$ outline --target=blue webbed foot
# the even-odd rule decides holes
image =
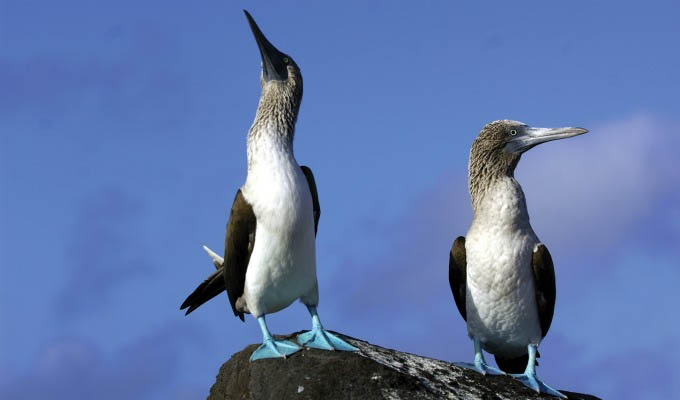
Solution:
[[[474,345],[475,349],[475,356],[474,363],[457,362],[453,364],[463,368],[474,370],[478,372],[483,375],[505,375],[505,373],[499,369],[491,366],[486,363],[484,356],[482,352],[481,344],[479,340],[475,338],[473,338]]]
[[[302,349],[299,346],[292,342],[284,340],[280,341],[274,339],[267,327],[264,315],[257,317],[263,336],[263,344],[251,354],[250,359],[251,362],[259,359],[268,358],[284,358]]]
[[[297,345],[290,341],[279,341],[272,339],[268,339],[251,354],[250,360],[251,362],[259,359],[268,358],[284,358],[302,349]]]
[[[513,377],[521,382],[526,386],[530,388],[538,393],[543,393],[547,394],[561,398],[566,398],[568,397],[547,385],[543,382],[534,374],[529,374],[526,373],[522,374],[512,374]]]
[[[358,349],[335,335],[321,328],[315,328],[313,330],[300,334],[297,338],[298,343],[307,347],[325,350],[354,351],[358,351]]]
[[[307,347],[325,350],[354,351],[360,350],[337,336],[332,334],[324,329],[322,326],[316,311],[316,307],[308,306],[309,311],[312,316],[313,327],[312,330],[298,335],[297,340],[300,344]]]
[[[489,365],[484,362],[477,364],[461,362],[454,362],[453,364],[460,367],[473,370],[483,375],[505,375],[505,373],[499,369]]]
[[[566,398],[568,397],[547,385],[536,376],[535,369],[535,364],[537,349],[537,344],[528,344],[528,352],[529,358],[526,370],[523,374],[512,374],[513,377],[521,382],[526,386],[539,393],[543,393],[562,398]]]

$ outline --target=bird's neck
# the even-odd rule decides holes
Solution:
[[[496,176],[481,182],[471,178],[470,183],[470,188],[474,213],[474,218],[477,222],[485,224],[504,224],[521,228],[529,226],[529,216],[523,191],[520,185],[512,176],[505,175],[503,176]]]
[[[301,90],[297,86],[292,87],[284,83],[273,83],[265,84],[260,98],[256,115],[249,134],[251,136],[266,130],[282,136],[284,140],[288,141],[292,144],[294,136],[294,131],[300,105],[302,95]]]
[[[293,96],[274,96],[263,93],[259,103],[255,119],[248,135],[248,163],[249,167],[260,158],[269,156],[274,153],[286,156],[293,157],[293,145],[295,125],[299,108],[299,102],[294,101]]]
[[[471,149],[469,161],[469,189],[474,210],[478,207],[483,198],[497,185],[507,186],[510,191],[514,186],[523,199],[523,194],[520,186],[514,178],[514,171],[520,159],[520,156],[510,154],[498,149],[489,149],[475,141]]]

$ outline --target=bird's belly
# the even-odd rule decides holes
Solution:
[[[535,296],[531,258],[536,240],[532,236],[520,233],[496,232],[491,229],[485,229],[483,235],[468,234],[466,241],[467,265],[467,283],[466,306],[468,331],[470,335],[480,340],[484,348],[491,353],[510,357],[525,354],[527,345],[531,343],[537,344],[542,340]]]
[[[316,285],[316,277],[315,254],[313,234],[311,238],[300,236],[294,239],[276,232],[257,232],[255,249],[252,254],[246,276],[244,292],[249,311],[255,316],[276,312],[290,305],[293,301],[310,292]],[[268,245],[257,247],[257,240],[267,241]]]
[[[246,200],[257,199],[251,202],[257,220],[255,242],[246,274],[244,295],[249,311],[255,316],[276,312],[286,307],[297,299],[315,289],[317,283],[316,274],[315,241],[313,207],[310,193],[301,171],[299,175],[293,171],[289,173],[259,185],[250,185]]]

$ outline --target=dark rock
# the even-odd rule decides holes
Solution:
[[[249,362],[250,355],[259,345],[250,345],[240,352],[235,354],[220,369],[216,382],[210,390],[209,400],[239,399],[323,399],[327,400],[344,399],[489,399],[557,399],[551,396],[539,395],[508,376],[483,376],[473,371],[458,367],[450,363],[384,348],[338,334],[361,350],[357,353],[339,352],[305,349],[285,359],[266,359]],[[595,400],[596,396],[561,391],[571,399]],[[297,333],[285,338],[294,340]]]

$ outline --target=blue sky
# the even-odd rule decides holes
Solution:
[[[322,207],[317,247],[322,319],[327,327],[385,346],[452,361],[471,359],[472,347],[447,285],[448,252],[452,239],[466,231],[472,215],[465,178],[469,146],[483,124],[508,117],[538,126],[584,126],[590,134],[541,146],[525,154],[515,174],[525,190],[534,229],[551,251],[556,265],[558,300],[552,328],[541,347],[540,374],[554,387],[623,399],[680,397],[680,376],[676,367],[680,326],[675,309],[680,302],[680,174],[677,166],[679,138],[680,5],[676,2],[545,2],[456,4],[452,2],[282,2],[263,4],[250,2],[122,1],[98,6],[84,0],[55,2],[0,0],[0,398],[62,398],[194,399],[206,396],[220,365],[233,353],[261,339],[257,323],[233,318],[223,295],[186,317],[177,309],[184,298],[213,268],[200,244],[221,250],[230,203],[246,172],[245,138],[259,100],[259,54],[241,9],[247,8],[273,43],[296,60],[304,75],[305,93],[296,129],[296,159],[314,169]],[[306,309],[297,303],[268,319],[273,332],[286,333],[310,327]]]

